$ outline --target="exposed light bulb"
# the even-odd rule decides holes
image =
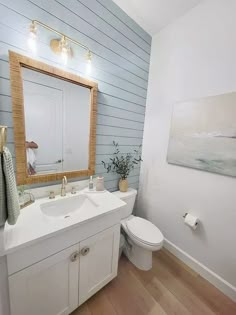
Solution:
[[[67,41],[65,36],[64,35],[61,39],[60,43],[61,53],[61,57],[64,64],[65,65],[67,64],[70,50],[70,48]]]
[[[62,48],[61,51],[61,57],[64,65],[67,65],[68,59],[68,53],[66,48]]]
[[[90,74],[92,69],[92,55],[91,51],[88,51],[86,54],[86,62],[87,60],[86,73],[89,74]]]
[[[37,41],[36,43],[37,37],[37,29],[34,21],[33,20],[29,28],[30,33],[29,34],[28,45],[30,49],[33,53],[36,53],[37,47]]]

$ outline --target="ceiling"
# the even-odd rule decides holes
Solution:
[[[204,0],[112,0],[124,11],[134,20],[147,32],[151,35],[153,35],[158,32],[163,28],[180,16],[184,14]]]

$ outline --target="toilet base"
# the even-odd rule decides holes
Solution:
[[[127,258],[139,269],[146,271],[150,270],[152,267],[152,251],[146,249],[139,246],[135,244],[129,239],[129,244],[126,244],[124,249],[124,253]]]

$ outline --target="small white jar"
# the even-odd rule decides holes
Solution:
[[[104,177],[97,176],[99,177],[97,177],[96,186],[96,191],[104,191]]]

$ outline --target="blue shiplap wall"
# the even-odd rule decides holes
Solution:
[[[129,152],[139,146],[142,142],[147,89],[151,42],[151,37],[143,30],[111,0],[4,0],[0,0],[0,124],[9,125],[8,138],[8,145],[14,157],[14,145],[9,72],[8,50],[13,50],[58,67],[62,67],[60,58],[54,55],[49,48],[49,40],[56,36],[51,33],[39,28],[39,35],[37,55],[32,56],[27,46],[29,24],[32,19],[37,19],[64,33],[88,46],[93,51],[93,66],[90,78],[98,83],[99,90],[98,97],[96,173],[105,175],[107,189],[113,190],[117,188],[117,176],[113,174],[105,174],[100,160],[107,160],[113,151],[112,140],[119,142],[122,153]],[[74,57],[67,65],[66,70],[86,77],[86,65],[84,61],[84,51],[78,48],[74,48]],[[130,187],[138,188],[139,176],[139,168],[135,168],[129,178]]]

